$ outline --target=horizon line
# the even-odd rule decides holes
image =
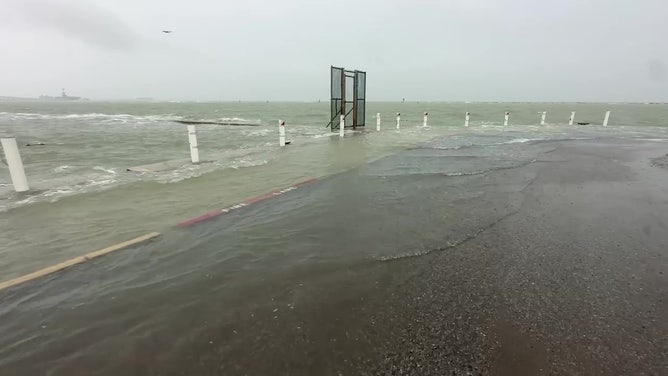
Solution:
[[[329,99],[300,100],[296,99],[275,100],[261,99],[238,99],[234,100],[226,99],[157,99],[148,97],[126,98],[101,98],[97,99],[83,98],[80,100],[62,100],[55,98],[52,100],[45,100],[38,97],[26,97],[4,96],[0,95],[0,101],[9,102],[16,101],[70,103],[113,102],[134,102],[157,103],[329,103]],[[653,100],[646,101],[632,100],[538,100],[459,100],[430,99],[426,100],[366,100],[367,103],[459,103],[467,104],[486,103],[550,103],[557,104],[561,103],[568,104],[668,104],[668,100],[661,101]]]

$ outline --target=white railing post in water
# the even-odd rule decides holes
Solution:
[[[16,140],[13,136],[8,138],[3,138],[0,140],[4,151],[5,159],[9,168],[12,183],[16,192],[24,192],[29,190],[29,187],[24,168],[20,155]]]
[[[612,111],[606,111],[604,119],[603,126],[608,126],[609,119],[611,112]]]
[[[198,148],[197,138],[197,134],[195,125],[188,125],[187,127],[189,143],[190,147],[191,160],[194,165],[200,162]]]
[[[345,125],[345,115],[340,115],[340,122],[339,131],[339,135],[341,138],[344,137]]]
[[[284,146],[286,145],[285,121],[281,120],[278,121],[279,127],[279,146],[283,147]]]
[[[569,119],[569,125],[573,125],[574,123],[575,116],[576,112],[574,111],[572,111]]]
[[[423,125],[423,127],[427,127],[428,125],[428,112],[424,112]]]
[[[400,129],[400,113],[397,113],[396,118],[396,129]]]
[[[541,117],[541,123],[539,124],[544,125],[545,125],[546,120],[546,116],[547,112],[545,111],[543,111]]]
[[[510,112],[505,112],[504,122],[504,126],[508,126],[509,122]]]
[[[470,112],[466,112],[465,121],[465,127],[468,127],[469,126],[470,118]]]
[[[381,119],[381,114],[379,113],[377,113],[376,118],[376,130],[379,131],[380,131]]]

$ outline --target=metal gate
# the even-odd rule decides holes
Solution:
[[[340,116],[344,114],[346,127],[356,128],[365,125],[366,76],[366,72],[356,70],[352,71],[346,70],[342,68],[331,66],[331,97],[330,120],[328,126],[333,131],[340,129]]]

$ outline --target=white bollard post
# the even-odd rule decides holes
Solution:
[[[505,112],[504,122],[504,126],[508,126],[509,122],[509,120],[510,112]]]
[[[279,128],[279,146],[281,146],[282,147],[286,145],[286,136],[285,125],[285,121],[281,120],[278,120]]]
[[[5,159],[9,168],[12,183],[16,192],[24,192],[29,190],[29,187],[24,168],[17,144],[16,140],[13,136],[8,138],[3,138],[0,140],[4,151]]]
[[[381,119],[381,114],[379,113],[377,113],[376,118],[376,130],[379,131],[380,131]]]
[[[606,111],[604,119],[603,126],[608,126],[609,119],[611,112],[612,111]]]
[[[574,123],[575,116],[576,112],[574,111],[572,111],[569,119],[569,125],[573,125]]]
[[[198,148],[197,138],[196,133],[196,129],[195,125],[189,125],[187,126],[189,142],[190,146],[191,160],[194,165],[200,162]]]
[[[547,112],[545,111],[543,111],[541,116],[541,120],[540,124],[543,125],[545,125],[546,120],[546,116]]]
[[[465,127],[468,127],[469,126],[470,118],[470,112],[466,112],[465,121]]]
[[[345,115],[340,115],[340,122],[339,131],[339,135],[342,139],[344,137],[345,125]]]
[[[396,129],[400,129],[400,113],[397,113],[396,118]]]
[[[424,112],[423,127],[427,127],[428,125],[428,113],[426,112]]]

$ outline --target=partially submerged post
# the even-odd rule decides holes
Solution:
[[[546,116],[547,112],[545,111],[543,111],[541,117],[541,123],[539,124],[544,125],[545,125],[546,120]]]
[[[505,112],[504,122],[504,126],[508,126],[509,122],[509,120],[510,112]]]
[[[24,192],[29,190],[29,187],[24,168],[15,137],[7,137],[0,140],[4,151],[5,159],[9,168],[12,183],[16,192]]]
[[[197,164],[200,162],[198,148],[196,129],[195,125],[188,125],[187,127],[189,143],[190,147],[191,160],[193,164]]]
[[[572,111],[569,119],[569,125],[573,125],[574,123],[575,116],[576,112],[574,111]]]
[[[376,130],[379,131],[380,131],[381,119],[381,114],[379,113],[377,113],[376,118]]]
[[[340,119],[339,134],[339,135],[342,139],[344,136],[345,121],[345,117],[344,115],[340,115]]]
[[[604,119],[603,126],[608,126],[609,119],[611,112],[612,111],[606,111]]]
[[[400,113],[397,113],[396,116],[396,129],[400,129],[400,115],[401,117]]]
[[[470,118],[470,114],[471,114],[470,112],[466,112],[465,121],[465,127],[468,127],[469,126]]]
[[[285,121],[281,120],[278,120],[279,130],[279,146],[281,146],[281,147],[286,145],[285,126]]]
[[[428,125],[428,112],[424,112],[423,125],[423,127],[427,127]]]

